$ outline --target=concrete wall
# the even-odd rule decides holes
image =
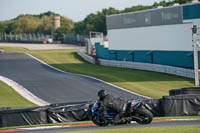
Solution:
[[[100,63],[100,65],[107,66],[117,67],[124,68],[134,69],[150,71],[157,72],[159,72],[173,75],[182,76],[180,77],[194,78],[194,70],[190,69],[181,68],[177,67],[162,65],[146,63],[132,62],[125,61],[121,61],[107,60],[99,59]],[[77,54],[81,56],[84,60],[93,64],[95,63],[94,59],[93,58],[89,56],[84,53],[79,49],[77,52]]]

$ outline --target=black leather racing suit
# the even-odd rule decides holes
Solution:
[[[107,95],[102,99],[100,99],[101,103],[100,104],[100,114],[101,116],[99,117],[105,117],[106,113],[106,108],[108,108],[112,111],[116,112],[117,114],[114,119],[113,122],[113,124],[117,125],[118,124],[123,124],[127,123],[131,121],[131,117],[123,117],[126,112],[127,108],[127,101],[123,100],[125,99],[120,98],[116,98],[109,94]]]

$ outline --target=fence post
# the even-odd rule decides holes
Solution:
[[[22,42],[22,34],[20,32],[20,39]]]
[[[9,39],[12,40],[12,33],[10,31]]]
[[[15,34],[15,39],[17,42],[17,34]]]
[[[195,86],[198,87],[199,87],[199,74],[198,59],[198,52],[197,37],[197,26],[195,25],[193,25],[192,30],[192,34],[193,44],[193,48],[194,52],[193,50],[194,55],[193,53],[194,57],[194,65],[195,79]]]
[[[4,33],[4,38],[6,42],[7,39],[7,35],[8,34]]]
[[[27,37],[26,33],[25,32],[24,37],[25,39],[23,40],[28,40]]]

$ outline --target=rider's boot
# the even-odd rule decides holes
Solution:
[[[113,125],[126,124],[130,124],[132,119],[131,117],[124,117],[119,120],[115,121],[112,122]]]
[[[129,117],[124,118],[126,119],[126,124],[130,124],[132,120],[132,119],[133,118]]]
[[[132,116],[131,119],[132,117],[132,121],[142,121],[142,119],[138,117]]]

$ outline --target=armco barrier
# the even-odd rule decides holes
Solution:
[[[85,60],[90,63],[95,64],[95,59],[92,57],[87,55],[79,49],[78,48],[77,54],[80,56]]]
[[[168,74],[175,75],[188,78],[194,78],[194,70],[190,69],[188,69],[177,67],[162,65],[156,64],[144,63],[134,62],[122,61],[108,60],[98,59],[100,64],[100,65],[107,66],[117,67],[133,69],[143,70],[157,72],[164,73]],[[84,60],[93,64],[95,63],[95,61],[93,57],[87,55],[79,49],[77,52],[77,54],[81,56]]]

